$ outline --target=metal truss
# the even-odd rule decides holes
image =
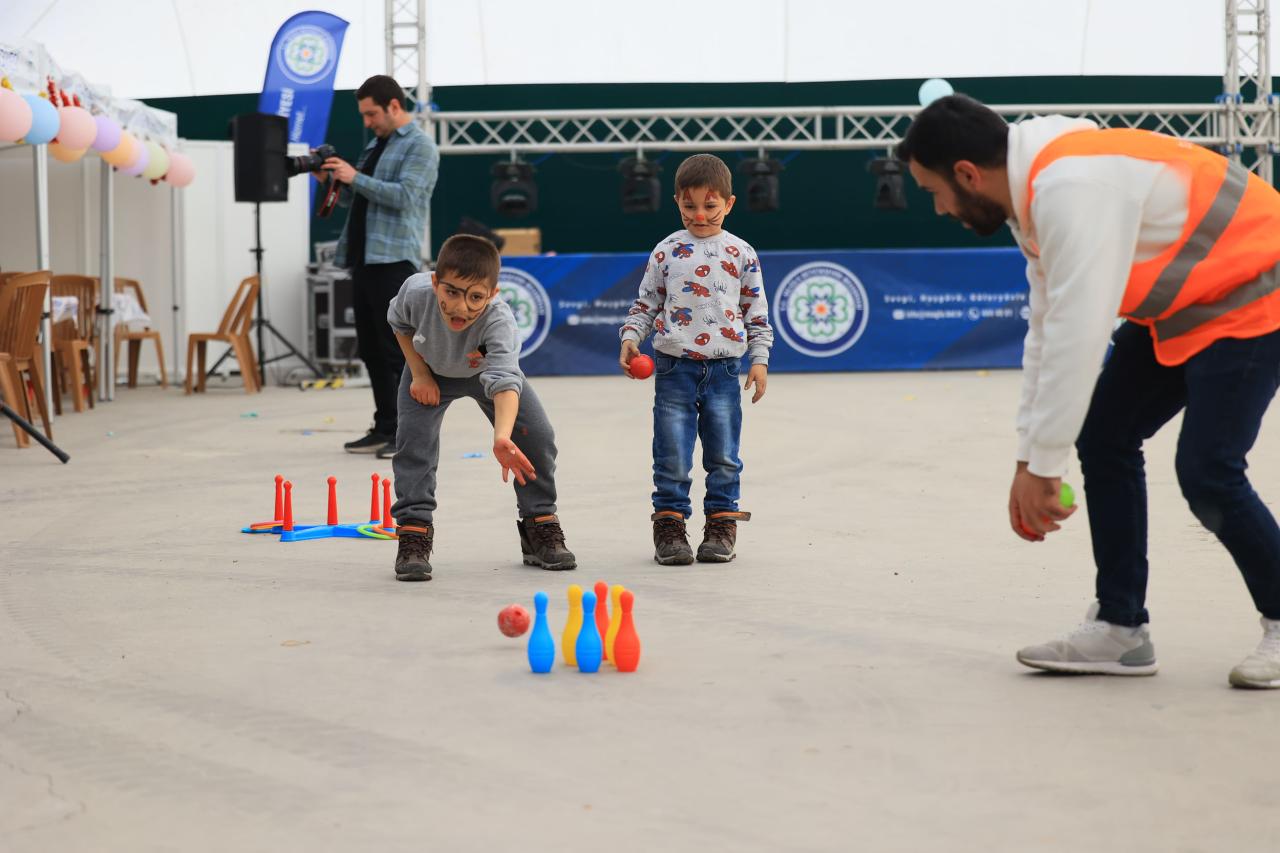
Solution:
[[[1270,183],[1273,177],[1273,156],[1280,148],[1280,123],[1273,108],[1272,83],[1269,67],[1269,0],[1226,0],[1226,67],[1223,80],[1223,152],[1239,162],[1243,162]]]
[[[386,52],[387,74],[397,80],[405,90],[406,94],[418,107],[418,121],[429,134],[433,130],[426,118],[430,96],[430,88],[427,79],[426,48],[426,21],[425,0],[386,0],[385,8],[386,22]]]
[[[442,154],[513,154],[566,151],[607,153],[706,150],[869,150],[893,148],[922,107],[829,107],[650,110],[580,110],[537,112],[470,112],[434,113],[431,117]],[[1266,134],[1276,127],[1274,104],[1235,104],[1232,112],[1244,119],[1244,125],[1228,136],[1228,103],[1207,104],[1129,104],[989,105],[1011,122],[1035,116],[1061,114],[1090,118],[1105,127],[1139,128],[1173,135],[1204,146],[1222,147],[1232,142],[1247,146],[1265,146],[1278,140]]]

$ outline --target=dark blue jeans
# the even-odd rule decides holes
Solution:
[[[1280,332],[1246,340],[1222,339],[1176,368],[1158,364],[1147,328],[1127,322],[1115,332],[1113,350],[1100,375],[1078,443],[1097,577],[1098,619],[1131,627],[1148,622],[1145,598],[1147,579],[1147,497],[1142,444],[1180,411],[1185,410],[1174,463],[1181,490],[1196,518],[1221,541],[1233,558],[1261,615],[1280,620],[1280,527],[1248,482],[1246,456],[1258,434],[1261,420],[1280,383]]]
[[[738,456],[741,428],[741,392],[738,382],[740,363],[737,359],[696,360],[670,357],[659,353],[656,357],[653,456],[654,485],[653,504],[655,511],[670,510],[679,512],[687,519],[692,513],[689,495],[695,437],[700,438],[703,451],[703,466],[707,475],[703,512],[738,511],[742,463]]]

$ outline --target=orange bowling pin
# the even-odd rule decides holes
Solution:
[[[613,647],[615,663],[619,672],[633,672],[637,669],[641,654],[641,644],[634,625],[633,614],[634,594],[628,589],[621,593],[619,601],[622,615]]]
[[[594,591],[596,595],[596,605],[594,613],[597,628],[602,645],[607,634],[609,625],[608,602],[609,587],[604,581],[597,581],[594,586]],[[606,654],[605,660],[609,659]]]
[[[613,652],[615,639],[621,622],[620,596],[624,590],[623,585],[614,585],[610,588],[611,614],[605,639],[605,653],[607,661],[614,661]]]

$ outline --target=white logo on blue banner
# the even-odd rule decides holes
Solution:
[[[850,270],[838,264],[818,261],[804,264],[791,271],[782,281],[775,298],[778,309],[778,330],[786,343],[800,353],[817,358],[828,358],[839,354],[853,346],[865,331],[869,314],[867,293],[862,283]]]
[[[524,357],[536,351],[546,339],[551,321],[551,310],[548,295],[538,279],[524,270],[504,266],[499,273],[499,296],[506,303],[514,315],[521,343],[520,357]]]
[[[311,82],[325,75],[337,60],[338,53],[334,39],[325,29],[307,24],[291,29],[281,38],[277,50],[277,63],[282,72],[295,83],[304,84]]]

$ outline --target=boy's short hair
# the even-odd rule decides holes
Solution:
[[[437,257],[435,270],[438,275],[450,274],[467,281],[480,281],[486,283],[491,289],[497,284],[501,263],[497,247],[490,241],[478,236],[466,234],[455,234],[446,240],[439,250]]]
[[[705,187],[711,189],[727,200],[732,194],[732,173],[726,164],[717,156],[710,154],[696,154],[685,159],[678,168],[675,175],[675,188],[677,196],[682,190]]]

